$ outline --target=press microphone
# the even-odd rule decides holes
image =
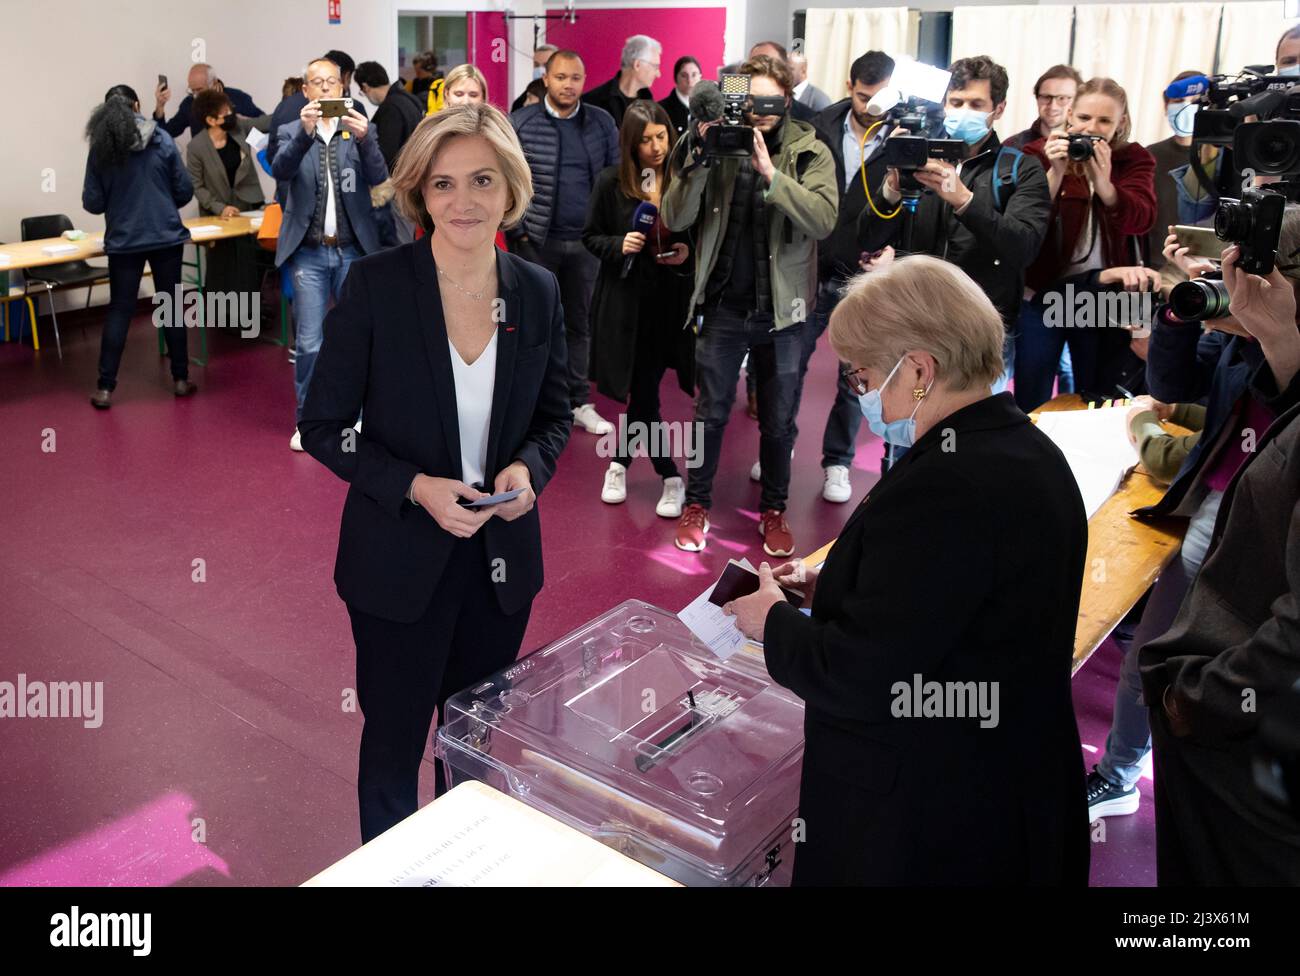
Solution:
[[[716,82],[709,80],[700,80],[693,89],[689,101],[689,111],[691,118],[694,122],[711,122],[722,118],[725,108],[725,100]]]
[[[631,231],[648,235],[654,224],[658,215],[658,209],[654,204],[644,201],[639,203],[633,215]],[[626,279],[630,273],[638,252],[633,252],[625,256],[620,276],[621,279]]]
[[[1203,75],[1197,75],[1171,82],[1164,91],[1164,98],[1169,101],[1174,101],[1189,97],[1198,96],[1207,92],[1210,86],[1210,81],[1208,77]]]

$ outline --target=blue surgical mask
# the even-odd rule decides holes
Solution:
[[[1278,68],[1274,73],[1276,76],[1287,77],[1300,77],[1300,63],[1293,65],[1289,65]]]
[[[989,121],[990,113],[977,112],[966,108],[948,110],[944,117],[944,130],[950,138],[960,139],[968,145],[974,146],[986,138],[990,132]]]
[[[545,73],[545,65],[534,66],[532,75],[533,79],[540,79]]]
[[[1167,107],[1166,113],[1169,124],[1176,136],[1185,137],[1193,135],[1194,127],[1194,118],[1199,106],[1195,103],[1185,103],[1181,104],[1172,104]]]
[[[911,448],[915,441],[915,417],[922,401],[918,399],[912,413],[908,418],[888,422],[884,421],[881,392],[888,384],[904,361],[906,357],[902,357],[878,389],[870,390],[859,397],[860,409],[871,431],[891,446],[891,461],[892,459],[892,447]],[[931,387],[926,387],[927,395]]]

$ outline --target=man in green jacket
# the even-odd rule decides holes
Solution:
[[[702,451],[688,462],[686,502],[674,540],[680,550],[701,551],[705,546],[712,487],[742,362],[749,353],[749,369],[757,374],[762,482],[760,531],[767,554],[780,558],[794,553],[794,539],[784,516],[790,476],[795,394],[799,380],[800,338],[815,301],[817,242],[832,233],[838,212],[838,191],[833,156],[808,124],[789,117],[793,79],[786,63],[761,54],[746,61],[738,70],[749,77],[752,96],[784,96],[786,109],[780,116],[744,116],[754,130],[754,149],[749,159],[719,158],[703,166],[703,134],[713,123],[699,123],[683,153],[676,154],[677,172],[662,200],[661,219],[671,231],[695,227],[695,284],[688,325],[696,331],[697,398],[695,420],[703,432]]]

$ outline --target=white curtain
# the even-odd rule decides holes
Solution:
[[[1010,82],[1006,111],[996,126],[999,135],[1004,139],[1028,127],[1038,116],[1032,85],[1046,69],[1059,63],[1069,63],[1072,7],[1064,5],[1042,6],[1022,6],[958,7],[953,10],[951,50],[953,60],[980,55],[987,55],[1007,70]]]
[[[1107,4],[1077,6],[1073,63],[1086,79],[1096,76],[1110,76],[1126,90],[1133,124],[1131,140],[1147,145],[1170,136],[1162,98],[1163,90],[1175,75],[1186,70],[1212,72],[1221,3],[1161,3],[1137,5]]]
[[[1223,73],[1234,73],[1249,64],[1271,64],[1274,60],[1278,40],[1287,25],[1284,19],[1284,6],[1281,0],[1269,0],[1269,2],[1233,2],[1224,4],[1218,66],[1216,70]]]
[[[908,7],[864,8],[809,8],[806,12],[804,48],[807,59],[809,80],[835,101],[845,96],[845,86],[852,62],[869,50],[880,50],[892,56],[916,54],[918,16],[909,12]]]

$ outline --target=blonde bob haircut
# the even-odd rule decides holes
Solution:
[[[944,261],[924,254],[900,258],[884,269],[861,273],[848,282],[829,322],[830,342],[840,360],[887,374],[909,350],[928,352],[936,361],[935,382],[955,392],[991,386],[1003,372],[1002,348],[1005,331],[1000,315],[982,289],[963,271]]]
[[[433,173],[438,154],[448,140],[460,136],[476,136],[486,139],[495,152],[508,190],[509,200],[502,222],[502,228],[512,227],[521,221],[533,195],[530,170],[515,131],[505,115],[500,110],[486,103],[449,107],[424,118],[418,125],[398,155],[391,178],[399,211],[408,219],[422,227],[427,234],[432,232],[433,224],[424,202],[424,189]]]
[[[474,82],[480,89],[482,100],[486,103],[488,96],[488,87],[484,75],[476,66],[469,64],[461,64],[448,71],[444,80],[444,96],[452,90],[455,85],[469,80]]]

